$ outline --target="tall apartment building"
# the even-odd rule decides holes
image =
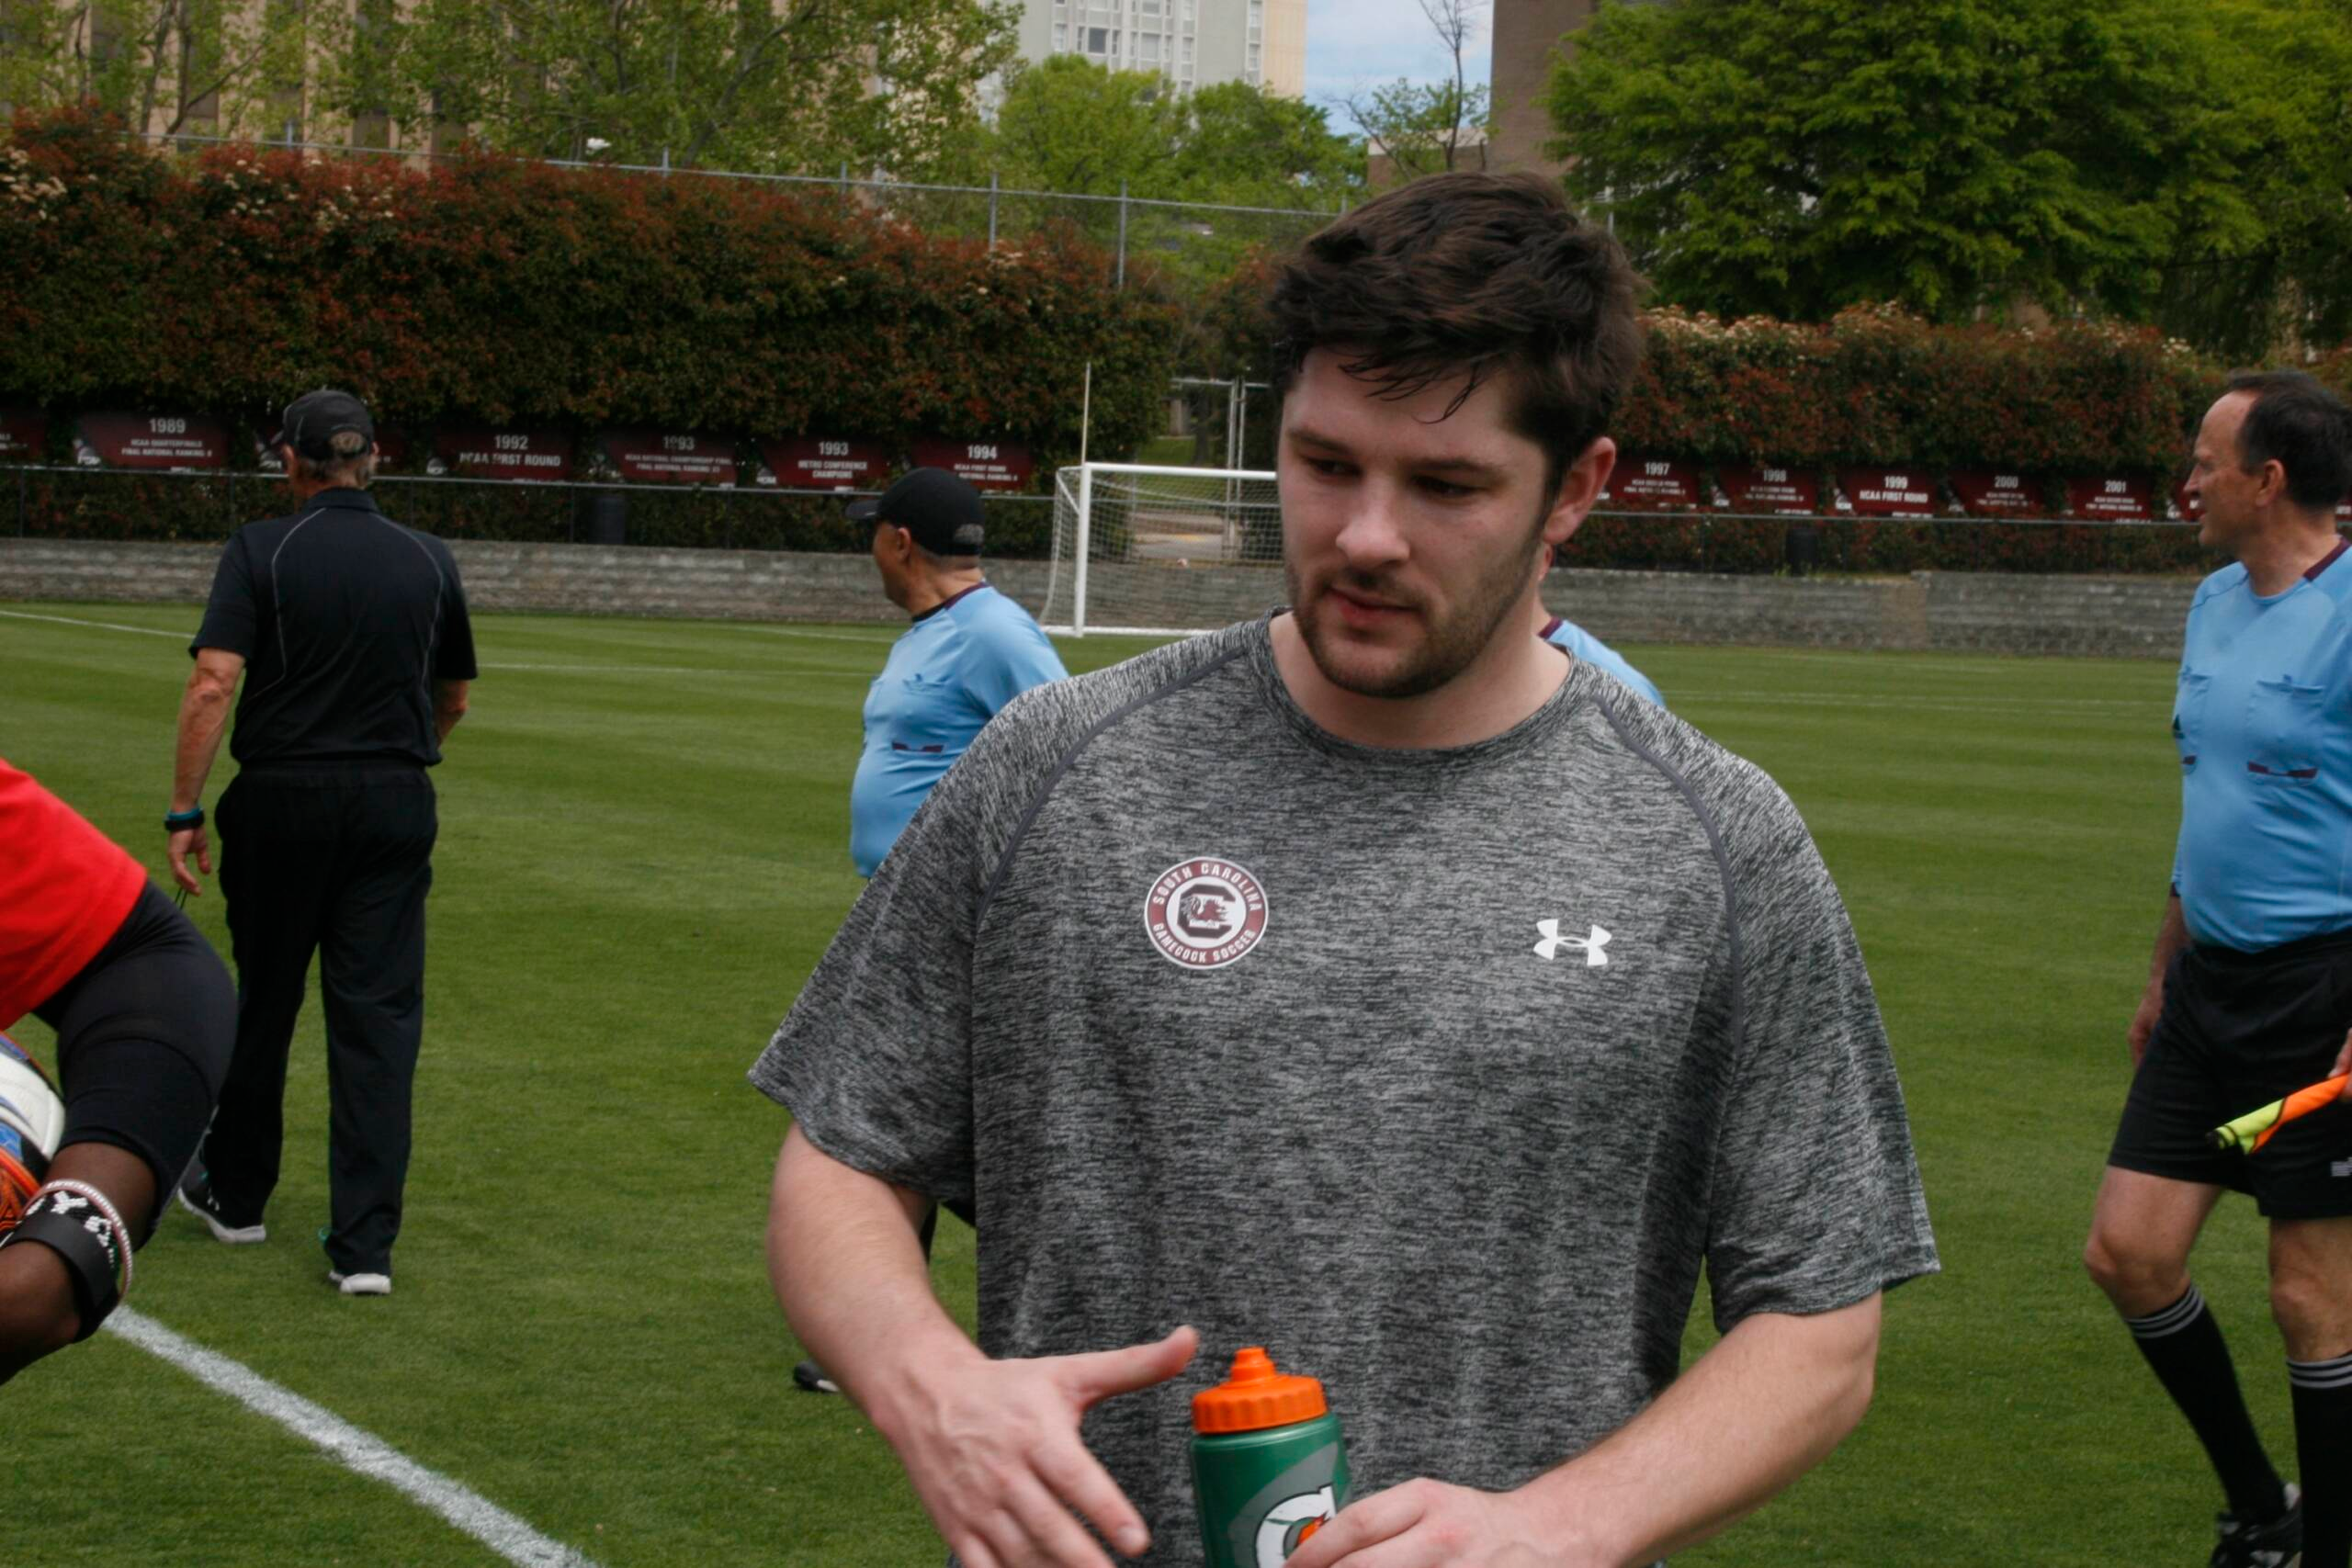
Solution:
[[[1489,148],[1489,167],[1501,171],[1530,169],[1557,175],[1565,165],[1545,154],[1544,147],[1555,134],[1543,106],[1555,48],[1573,50],[1575,34],[1589,23],[1602,4],[1657,4],[1661,0],[1493,0],[1491,73],[1494,129]]]
[[[1181,91],[1238,80],[1292,97],[1304,96],[1306,0],[1026,0],[1019,31],[1019,53],[1033,61],[1072,52],[1114,69],[1159,71]]]

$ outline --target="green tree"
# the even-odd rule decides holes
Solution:
[[[1341,99],[1351,118],[1365,130],[1369,150],[1387,157],[1400,184],[1429,174],[1455,170],[1490,136],[1492,126],[1491,88],[1468,83],[1465,58],[1477,25],[1468,0],[1419,0],[1422,12],[1453,62],[1450,75],[1435,83],[1420,83],[1403,78]]]
[[[329,54],[340,51],[352,28],[347,11],[325,6],[305,24],[300,0],[266,0],[260,4],[233,4],[229,0],[90,0],[67,6],[43,0],[0,0],[0,108],[37,112],[90,101],[132,126],[171,135],[281,134],[288,118],[300,123],[302,63],[307,50]]]
[[[2167,265],[2156,319],[2167,331],[2237,362],[2256,362],[2283,345],[2325,346],[2352,339],[2352,0],[2217,0],[2211,17],[2220,46],[2212,57],[2246,206],[2257,222],[2216,231],[2190,226]]]
[[[1007,187],[1094,195],[1127,194],[1137,198],[1331,211],[1361,189],[1363,152],[1359,143],[1330,130],[1325,109],[1237,81],[1179,95],[1159,73],[1110,70],[1079,56],[1064,54],[1009,72],[994,132],[976,148],[981,179],[992,171]]]
[[[2256,192],[2240,176],[2251,133],[2217,87],[2225,10],[2311,4],[2312,0],[2225,0],[2192,6],[2167,0],[1912,0],[1899,6],[1850,0],[1698,0],[1672,6],[1607,6],[1555,71],[1547,99],[1572,194],[1610,218],[1668,301],[1727,313],[1821,319],[1849,303],[1887,299],[1946,321],[2024,299],[2148,319],[2164,292],[2171,263],[2199,247],[2232,254],[2265,231]]]
[[[355,114],[388,108],[406,124],[454,126],[494,151],[564,158],[597,153],[614,162],[776,172],[888,168],[904,175],[923,174],[978,115],[978,85],[1012,55],[1014,7],[978,0],[420,0],[386,17],[376,47],[353,51],[333,92]]]

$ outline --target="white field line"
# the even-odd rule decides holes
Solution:
[[[8,618],[96,628],[183,639],[192,634],[152,627],[22,612],[0,610],[0,615]]]
[[[838,671],[821,667],[760,668],[749,669],[728,666],[684,667],[619,664],[574,664],[484,661],[480,664],[482,669],[512,671],[701,675],[842,674],[844,678],[863,671]],[[192,634],[117,623],[13,611],[0,610],[0,617],[169,637],[181,641]],[[871,643],[877,639],[842,638]]]
[[[735,622],[727,624],[739,630],[775,636],[850,642],[872,646],[883,645],[895,641],[901,632],[895,630],[885,629],[871,635],[809,630],[769,624]]]
[[[573,1549],[540,1534],[527,1523],[453,1480],[412,1461],[379,1438],[224,1356],[206,1348],[132,1310],[119,1307],[106,1322],[105,1327],[313,1444],[351,1471],[386,1483],[520,1568],[595,1568],[594,1562]]]

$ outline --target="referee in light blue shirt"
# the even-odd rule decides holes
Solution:
[[[2085,1260],[2153,1371],[2200,1438],[2226,1499],[2211,1564],[2346,1568],[2352,1547],[2352,1104],[2334,1103],[2285,1128],[2255,1155],[2211,1147],[2209,1129],[2352,1065],[2352,563],[2335,516],[2352,482],[2352,411],[2308,375],[2272,372],[2233,376],[2199,429],[2188,491],[2202,507],[2201,542],[2229,548],[2238,559],[2200,584],[2189,612],[2172,725],[2183,784],[2178,849],[2149,982],[2129,1036],[2136,1067],[2098,1195]],[[2301,1492],[2274,1469],[2240,1395],[2227,1344],[2188,1269],[2192,1244],[2224,1189],[2250,1193],[2269,1224],[2270,1305],[2285,1341]]]
[[[1045,633],[1023,609],[986,582],[979,565],[985,524],[979,496],[970,484],[942,469],[926,468],[910,471],[878,498],[852,502],[846,513],[853,522],[873,524],[872,552],[887,597],[913,618],[911,627],[896,641],[864,705],[864,745],[851,792],[851,854],[859,874],[871,877],[930,792],[992,716],[1023,691],[1068,675]],[[812,1392],[838,1392],[818,1363],[804,1359],[794,1368],[797,1385]],[[921,1228],[922,1246],[929,1252],[935,1215],[927,1215]]]
[[[864,711],[865,744],[852,789],[851,855],[860,874],[871,877],[927,795],[991,716],[1023,691],[1068,675],[1050,643],[1026,611],[985,582],[978,560],[985,532],[979,495],[968,483],[942,469],[925,468],[908,472],[881,497],[851,503],[846,514],[854,522],[874,524],[872,550],[888,598],[912,616],[913,625],[893,646],[884,670],[870,689]]]

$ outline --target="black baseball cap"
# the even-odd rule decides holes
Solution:
[[[907,529],[918,544],[934,556],[967,556],[979,554],[984,540],[984,515],[979,493],[971,484],[946,470],[935,468],[917,468],[899,479],[882,496],[853,502],[845,511],[850,520],[859,523],[886,522]]]
[[[334,389],[322,389],[301,395],[284,409],[278,432],[269,445],[291,446],[304,457],[322,461],[334,457],[331,438],[344,431],[355,431],[372,444],[376,431],[368,410],[355,396]]]

